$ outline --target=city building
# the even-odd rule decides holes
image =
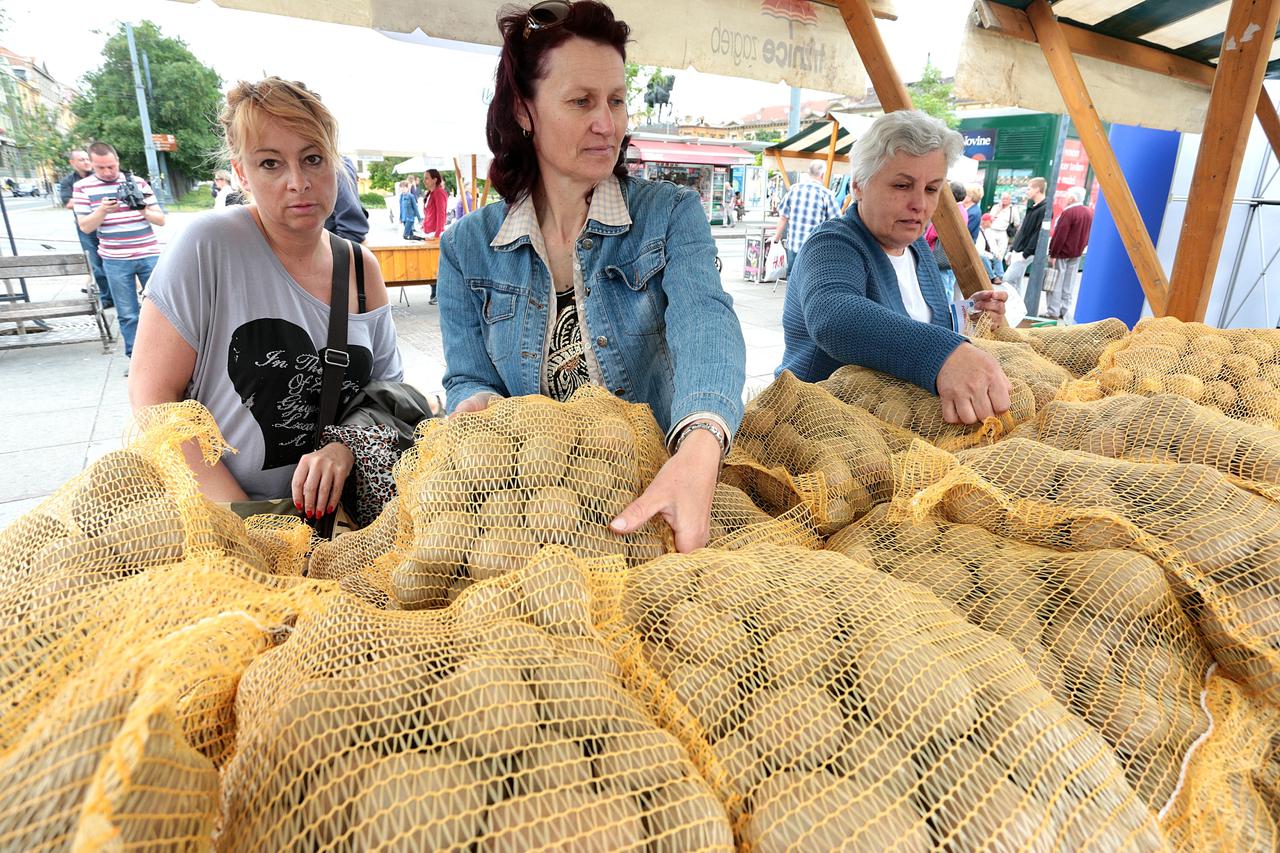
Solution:
[[[52,118],[59,132],[69,133],[74,122],[70,107],[76,90],[57,81],[48,71],[46,66],[33,57],[24,57],[0,45],[0,178],[12,177],[18,180],[36,181],[52,185],[56,178],[50,164],[40,164],[18,146],[18,132],[22,122],[42,109]]]

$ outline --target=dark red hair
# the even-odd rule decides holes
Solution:
[[[595,0],[576,0],[562,24],[531,32],[525,39],[528,9],[508,6],[500,11],[498,23],[503,39],[493,98],[488,108],[486,128],[487,141],[493,155],[488,174],[491,187],[511,205],[530,194],[538,179],[539,171],[533,140],[525,134],[517,119],[522,107],[520,102],[534,99],[536,83],[546,76],[546,56],[574,36],[616,49],[625,62],[630,29],[626,23],[616,19],[609,7]],[[620,178],[626,176],[625,160],[629,137],[624,137],[613,173]]]

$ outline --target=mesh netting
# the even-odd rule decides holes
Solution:
[[[1150,318],[1140,322],[1131,335],[1109,346],[1099,361],[1097,370],[1090,374],[1109,393],[1176,394],[1237,419],[1272,427],[1280,427],[1280,329],[1244,329],[1220,330],[1197,323],[1183,323],[1173,318]]]
[[[1127,337],[1129,328],[1119,319],[1110,318],[1096,322],[1067,326],[1049,326],[1016,331],[1005,327],[997,331],[995,335],[1000,340],[1027,343],[1040,355],[1049,361],[1067,370],[1073,377],[1081,378],[1095,369],[1108,345]]]

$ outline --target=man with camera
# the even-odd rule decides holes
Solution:
[[[99,252],[115,306],[126,355],[131,356],[139,312],[138,287],[144,288],[156,264],[160,250],[153,226],[164,225],[165,217],[150,186],[145,180],[120,171],[117,153],[110,144],[95,141],[88,149],[93,174],[74,183],[72,199],[80,230],[87,234],[97,231],[99,241]]]

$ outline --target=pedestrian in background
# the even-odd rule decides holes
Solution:
[[[825,165],[822,161],[814,160],[809,165],[807,178],[803,179],[789,189],[779,208],[780,219],[773,237],[774,243],[784,238],[787,257],[787,278],[789,276],[797,255],[814,231],[825,222],[840,215],[840,210],[833,193],[823,184]]]
[[[1046,191],[1047,183],[1043,177],[1034,177],[1029,180],[1027,192],[1028,206],[1011,244],[1009,259],[1004,280],[1018,289],[1020,294],[1026,294],[1023,279],[1026,270],[1033,261],[1037,248],[1047,203]]]
[[[114,307],[108,282],[98,250],[98,232],[88,233],[81,231],[77,225],[76,232],[82,249],[85,253],[98,289],[100,303],[104,309]],[[73,170],[59,182],[58,187],[59,199],[64,208],[72,210],[75,218],[73,202],[73,187],[76,182],[93,174],[88,153],[83,150],[71,151],[68,162]]]
[[[423,181],[424,194],[422,203],[423,213],[423,231],[425,239],[437,239],[441,237],[446,227],[447,192],[443,184],[441,173],[435,169],[430,169],[424,174]],[[431,281],[429,304],[433,305],[437,304],[437,281]]]
[[[400,196],[400,220],[403,226],[403,239],[409,241],[418,239],[414,233],[414,226],[418,219],[418,210],[415,196],[412,191],[412,181]]]
[[[1068,190],[1069,202],[1057,222],[1050,240],[1049,256],[1054,272],[1054,284],[1047,297],[1047,317],[1066,320],[1071,316],[1078,279],[1078,267],[1089,240],[1093,218],[1093,211],[1083,203],[1087,193],[1083,187],[1075,186]]]

